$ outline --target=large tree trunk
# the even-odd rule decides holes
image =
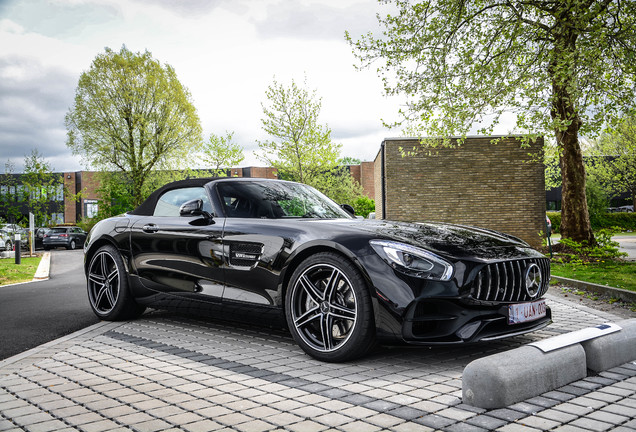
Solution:
[[[554,31],[555,38],[551,65],[549,71],[552,81],[552,106],[551,115],[555,122],[555,130],[557,145],[559,150],[562,181],[562,208],[560,229],[562,237],[579,242],[586,242],[591,245],[596,242],[591,228],[586,196],[586,174],[578,135],[581,123],[575,104],[575,89],[576,78],[574,72],[574,68],[577,36],[568,25]]]
[[[586,196],[586,176],[581,149],[578,140],[578,126],[575,134],[557,131],[557,140],[561,150],[560,161],[562,176],[562,206],[560,232],[563,237],[579,242],[585,241],[593,245],[595,241],[590,222]],[[573,120],[573,124],[578,122]]]

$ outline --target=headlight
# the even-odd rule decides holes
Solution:
[[[453,272],[453,266],[445,260],[437,255],[426,250],[402,243],[391,241],[377,240],[373,240],[369,242],[376,252],[388,262],[393,268],[409,275],[421,278],[434,280],[447,281],[451,279]]]

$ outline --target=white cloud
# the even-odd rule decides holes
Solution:
[[[333,139],[344,145],[343,154],[371,160],[375,157],[383,137],[400,134],[383,128],[380,119],[394,119],[399,102],[383,97],[380,81],[372,71],[357,72],[353,67],[354,58],[342,35],[347,28],[356,34],[375,23],[375,14],[379,7],[375,1],[268,1],[192,0],[179,2],[142,0],[58,0],[54,1],[9,2],[0,8],[0,76],[7,84],[0,87],[4,104],[0,106],[0,159],[15,158],[19,166],[26,146],[36,145],[46,157],[56,158],[55,168],[59,170],[81,169],[80,163],[66,147],[63,118],[73,99],[75,86],[82,71],[87,70],[95,56],[107,46],[117,51],[124,44],[132,51],[150,50],[155,58],[174,67],[180,80],[191,92],[201,120],[205,135],[234,131],[237,142],[247,149],[244,165],[263,165],[250,153],[256,149],[256,140],[267,139],[259,127],[265,91],[275,75],[280,82],[301,81],[306,74],[309,87],[316,89],[323,102],[321,121],[331,126]],[[20,141],[20,146],[8,145],[5,137]],[[10,104],[21,108],[12,111]]]

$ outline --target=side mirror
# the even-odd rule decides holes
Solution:
[[[210,223],[212,219],[212,215],[203,209],[203,201],[200,199],[196,199],[185,202],[181,205],[179,211],[180,216],[202,216],[206,223]]]
[[[347,204],[340,204],[341,208],[343,209],[352,216],[355,216],[355,211],[353,207],[351,205]]]

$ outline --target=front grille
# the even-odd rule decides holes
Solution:
[[[546,258],[532,258],[534,259],[516,260],[499,262],[486,265],[479,272],[473,281],[470,294],[472,298],[479,301],[492,302],[520,302],[529,301],[540,297],[544,295],[548,288],[550,279],[550,260]],[[536,295],[531,298],[526,289],[526,273],[530,264],[537,264],[540,270],[541,278],[541,285]]]

